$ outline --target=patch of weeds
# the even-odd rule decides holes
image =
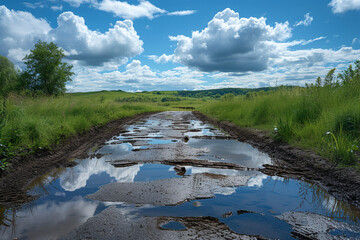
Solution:
[[[294,136],[294,128],[292,119],[285,119],[279,118],[277,121],[273,131],[273,138],[279,140],[281,140],[287,142]]]
[[[145,108],[144,106],[130,105],[124,105],[121,107],[125,110],[133,110],[140,111],[145,109]]]
[[[15,151],[13,145],[12,146],[11,142],[5,141],[2,139],[0,139],[0,170],[2,171],[6,170],[9,166],[12,159],[15,155]]]
[[[349,135],[353,137],[357,137],[360,136],[360,114],[355,112],[347,112],[337,116],[335,120],[335,132],[338,133],[341,131],[344,133]]]
[[[338,164],[349,165],[354,165],[358,159],[357,154],[359,150],[359,144],[360,146],[359,140],[355,140],[351,141],[340,129],[339,133],[335,135],[335,134],[331,132],[327,132],[323,137],[324,150],[325,150],[331,160],[333,160],[336,167]]]
[[[28,139],[30,140],[32,145],[35,146],[38,141],[40,137],[40,134],[38,128],[37,123],[33,121],[28,121],[30,122],[27,122],[24,128],[24,129],[27,134]]]
[[[256,105],[254,109],[253,108],[252,116],[255,125],[263,124],[267,122],[268,121],[269,109],[270,106],[268,102],[266,101],[264,101]]]
[[[296,108],[293,119],[295,123],[301,124],[302,125],[308,122],[311,122],[317,119],[321,114],[322,110],[320,104],[315,101],[314,100],[307,97],[305,98],[304,96]]]

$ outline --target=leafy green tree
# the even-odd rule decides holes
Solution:
[[[17,82],[18,73],[17,72],[14,65],[9,59],[4,56],[0,56],[0,94],[2,97],[6,97],[10,91],[11,92],[13,90]]]
[[[14,90],[17,83],[18,75],[18,73],[14,65],[9,59],[4,56],[0,56],[0,95],[2,103],[0,114],[0,119],[2,119],[5,114],[6,110],[6,104],[7,98],[9,93]]]
[[[66,92],[65,83],[71,81],[71,77],[74,73],[71,70],[73,66],[62,62],[62,60],[65,56],[64,51],[60,48],[53,42],[49,43],[41,41],[38,41],[35,46],[31,53],[24,58],[27,68],[22,75],[21,80],[25,88],[38,92],[44,93],[48,95],[56,95]]]

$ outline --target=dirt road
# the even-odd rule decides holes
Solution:
[[[78,156],[77,165],[55,170],[32,181],[28,186],[33,186],[25,193],[38,199],[17,209],[7,208],[4,218],[16,225],[12,226],[7,222],[0,229],[8,238],[47,239],[230,239],[259,239],[272,238],[289,239],[293,238],[328,239],[339,237],[357,237],[360,233],[360,211],[355,207],[339,200],[328,194],[326,190],[310,182],[303,181],[306,177],[314,181],[319,181],[309,169],[310,165],[298,166],[281,155],[286,152],[283,145],[276,143],[280,150],[275,155],[269,147],[275,142],[263,135],[263,144],[259,140],[262,132],[244,131],[230,124],[219,123],[227,132],[208,124],[205,118],[197,113],[173,111],[142,116],[109,130],[100,137],[95,138],[98,144],[105,136],[109,136],[104,145],[91,149],[87,156],[78,149],[71,156]],[[239,137],[253,144],[238,141]],[[274,175],[290,176],[296,179],[280,177]],[[287,151],[291,152],[296,150],[288,146]],[[256,144],[263,152],[251,146]],[[295,154],[298,161],[300,156]],[[84,145],[81,149],[87,149]]]

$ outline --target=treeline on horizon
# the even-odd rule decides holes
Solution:
[[[277,87],[271,87],[251,88],[224,88],[220,89],[202,90],[181,91],[177,91],[177,95],[183,97],[201,98],[205,97],[220,98],[225,95],[228,94],[233,94],[234,96],[243,95],[249,95],[252,93],[261,92],[259,93],[265,92],[272,91],[276,90],[280,88],[291,88],[295,86],[279,86]]]

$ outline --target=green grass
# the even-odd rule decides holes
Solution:
[[[189,98],[175,97],[174,92],[161,92],[161,94],[145,93],[128,93],[120,91],[102,91],[104,92],[81,93],[67,94],[63,96],[55,97],[37,97],[33,98],[19,95],[13,95],[8,98],[7,105],[6,114],[0,125],[0,154],[2,158],[0,166],[4,170],[12,157],[25,149],[32,151],[42,148],[50,148],[61,141],[72,135],[88,131],[93,126],[101,126],[112,120],[127,117],[146,112],[170,110],[177,110],[173,107],[186,107],[195,106],[204,101]]]
[[[222,120],[230,121],[240,126],[262,129],[271,132],[274,138],[287,142],[294,145],[313,150],[322,155],[341,165],[358,165],[358,158],[355,154],[358,150],[360,134],[360,81],[352,81],[351,83],[343,86],[332,87],[284,88],[278,90],[260,94],[251,98],[246,98],[242,96],[237,96],[231,101],[214,101],[204,104],[199,110],[209,116]],[[332,132],[333,138],[326,134],[327,132]]]

